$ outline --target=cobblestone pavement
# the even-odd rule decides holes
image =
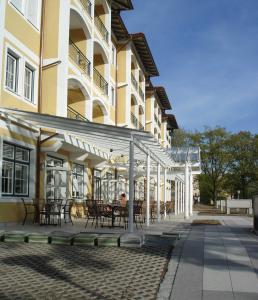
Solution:
[[[42,299],[46,300],[65,299],[105,299],[109,300],[122,299],[155,299],[160,282],[166,269],[171,248],[167,247],[156,247],[146,246],[139,248],[97,247],[75,246],[40,244],[12,243],[0,243],[0,300],[9,299]]]

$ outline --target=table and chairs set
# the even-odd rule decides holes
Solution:
[[[118,227],[122,227],[126,229],[128,225],[129,212],[128,201],[123,206],[120,201],[116,200],[107,203],[102,200],[96,200],[90,199],[84,200],[78,203],[73,199],[42,199],[39,201],[32,200],[32,202],[28,202],[21,198],[24,208],[24,213],[23,226],[30,215],[34,223],[39,223],[39,225],[52,225],[61,226],[62,223],[71,223],[73,226],[73,218],[83,218],[86,220],[85,224],[85,228],[89,225],[97,227],[102,227],[106,226],[111,228]],[[134,200],[133,217],[137,229],[139,225],[141,229],[146,220],[146,201],[140,200]],[[150,206],[150,219],[153,224],[157,218],[156,201],[151,201]],[[160,211],[161,216],[164,216],[165,204],[161,203]],[[166,209],[167,213],[172,211],[171,204],[166,203]],[[78,213],[78,208],[82,208],[83,213]]]

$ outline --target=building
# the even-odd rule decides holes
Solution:
[[[35,198],[40,202],[47,198],[73,198],[79,202],[87,196],[107,200],[116,198],[124,191],[130,194],[130,177],[127,172],[130,167],[129,152],[130,137],[133,135],[142,137],[142,150],[146,146],[154,151],[152,157],[156,159],[154,165],[155,172],[161,172],[156,165],[160,159],[165,170],[166,160],[172,165],[172,160],[167,151],[171,146],[173,130],[178,128],[175,116],[167,113],[171,106],[164,87],[156,87],[151,84],[151,77],[160,75],[147,41],[143,33],[129,34],[119,12],[134,9],[130,0],[0,0],[0,91],[0,181],[0,222],[18,221],[22,219],[23,211],[20,198],[30,199]],[[170,194],[160,190],[160,179],[153,178],[153,187],[146,188],[146,164],[135,153],[135,162],[138,172],[134,179],[134,198],[145,198],[147,192],[151,194],[147,197],[171,202]],[[124,144],[127,149],[122,151]],[[167,182],[165,175],[163,181]]]

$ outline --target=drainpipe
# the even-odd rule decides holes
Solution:
[[[45,0],[42,0],[41,13],[40,35],[40,51],[39,55],[40,59],[39,64],[39,68],[38,89],[38,113],[40,114],[42,110],[42,76],[43,56],[44,35],[44,27],[45,7]],[[36,168],[36,200],[39,207],[40,189],[40,156],[41,148],[40,144],[41,136],[41,129],[39,129],[39,136],[37,139],[37,156],[36,161],[37,159]],[[37,219],[39,216],[38,214]]]

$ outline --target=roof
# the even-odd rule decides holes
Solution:
[[[154,87],[154,89],[158,96],[163,109],[167,110],[171,110],[172,108],[166,92],[165,88],[161,86],[156,86],[158,87]]]
[[[112,153],[118,156],[129,156],[129,142],[133,140],[137,148],[135,151],[135,159],[137,160],[146,161],[146,153],[150,153],[152,160],[160,163],[162,167],[172,167],[174,162],[167,150],[161,147],[161,146],[154,138],[151,133],[133,129],[120,127],[115,126],[84,121],[62,117],[17,110],[15,109],[7,109],[1,108],[0,110],[10,115],[26,121],[39,128],[46,128],[55,130],[58,134],[67,134],[71,136],[76,136],[76,138],[82,140],[89,145],[98,149],[102,152],[110,153],[112,148]]]
[[[112,11],[111,22],[112,30],[116,37],[118,41],[129,38],[130,36],[124,23],[121,16],[120,15],[119,11]]]
[[[142,33],[136,33],[130,35],[132,39],[134,45],[137,51],[146,71],[149,77],[150,76],[159,76],[159,73],[153,57],[146,39],[145,35]]]
[[[167,120],[167,121],[168,127],[167,125],[168,130],[179,129],[176,119],[175,115],[171,114],[164,114],[163,117],[163,119]]]
[[[133,8],[133,6],[131,0],[112,0],[112,5],[111,3],[112,10],[132,10]]]

